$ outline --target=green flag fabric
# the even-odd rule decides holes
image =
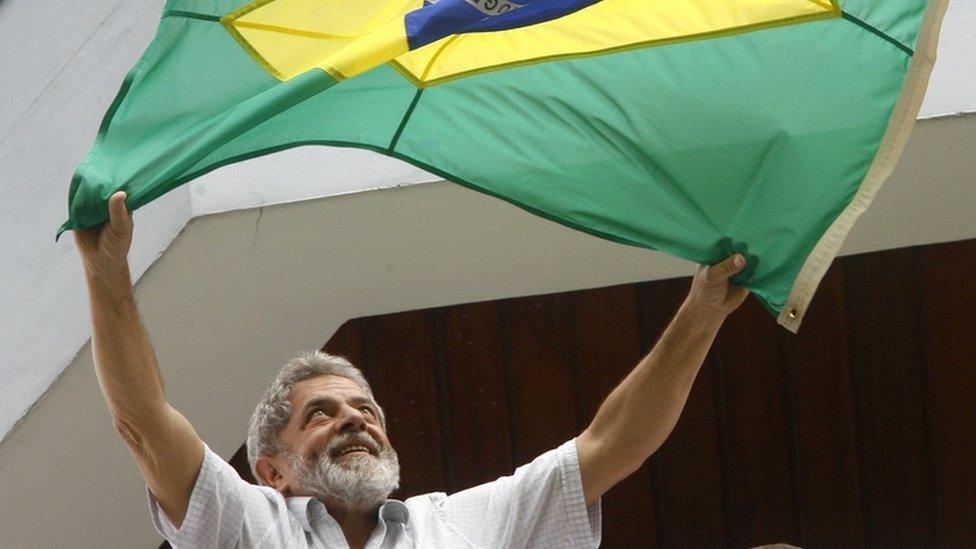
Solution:
[[[947,0],[686,0],[603,0],[598,2],[506,3],[512,11],[485,8],[495,0],[385,1],[367,9],[352,0],[168,0],[155,38],[126,78],[69,190],[69,218],[58,232],[92,227],[107,220],[107,200],[115,191],[126,190],[128,207],[135,209],[189,181],[223,165],[301,145],[316,144],[365,148],[407,161],[444,178],[510,202],[540,216],[613,241],[659,250],[700,263],[713,263],[739,251],[750,263],[734,282],[749,288],[785,327],[796,331],[818,284],[859,214],[867,208],[903,149],[924,93]],[[478,9],[452,28],[462,3]]]

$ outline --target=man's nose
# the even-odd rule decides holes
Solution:
[[[340,424],[340,428],[342,432],[355,431],[365,431],[367,426],[366,418],[362,412],[354,407],[348,405],[343,407],[342,416]]]

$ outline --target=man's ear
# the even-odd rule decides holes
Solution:
[[[281,492],[285,492],[287,483],[284,477],[284,473],[274,457],[262,456],[255,461],[255,471],[260,482]]]

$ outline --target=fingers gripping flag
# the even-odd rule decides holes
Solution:
[[[223,165],[299,145],[316,144],[365,148],[401,159],[565,225],[618,242],[659,250],[700,263],[713,263],[737,251],[750,260],[735,282],[749,288],[786,327],[796,330],[819,281],[860,213],[867,209],[905,144],[926,86],[946,0],[376,0],[168,0],[155,39],[126,78],[69,190],[69,217],[60,231],[91,227],[107,219],[107,200],[115,190],[126,190],[128,207],[136,209],[174,188]]]

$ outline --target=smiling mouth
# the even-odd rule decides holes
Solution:
[[[363,445],[352,445],[344,448],[335,453],[335,457],[340,458],[344,456],[353,454],[364,453],[371,456],[373,455],[372,451],[367,447]]]

